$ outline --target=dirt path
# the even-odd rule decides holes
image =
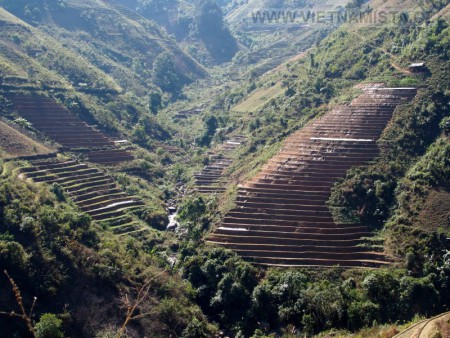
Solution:
[[[384,48],[376,46],[372,43],[368,41],[367,40],[367,39],[358,33],[354,31],[352,33],[358,37],[366,43],[379,50],[390,57],[391,61],[390,62],[391,66],[398,71],[406,75],[411,75],[412,73],[409,69],[401,67],[398,63],[394,61],[398,58]]]
[[[392,338],[428,338],[437,336],[442,337],[450,337],[450,311],[445,313],[437,316],[423,321],[416,324],[404,331],[400,333]]]

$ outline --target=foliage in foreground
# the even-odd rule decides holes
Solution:
[[[337,268],[326,270],[291,269],[285,270],[277,269],[261,270],[242,260],[235,254],[223,249],[207,249],[199,252],[196,256],[186,260],[183,264],[183,275],[192,285],[196,291],[196,300],[208,317],[218,322],[233,335],[247,337],[260,334],[268,334],[280,329],[286,334],[291,333],[308,336],[332,328],[339,328],[353,331],[370,326],[374,323],[400,322],[409,321],[416,315],[430,316],[447,310],[450,303],[450,294],[447,287],[450,283],[450,252],[446,253],[439,261],[428,264],[426,269],[421,272],[421,276],[413,277],[408,269],[346,270]]]
[[[97,227],[86,214],[81,213],[67,203],[59,202],[51,187],[26,183],[6,174],[0,186],[0,266],[9,272],[19,287],[25,310],[30,308],[34,297],[37,298],[31,320],[36,322],[35,330],[38,337],[59,337],[62,328],[67,335],[82,336],[94,336],[103,332],[117,332],[127,316],[127,309],[137,303],[136,311],[130,315],[131,319],[127,325],[126,332],[131,338],[150,334],[154,337],[181,336],[185,333],[203,331],[208,335],[215,329],[205,319],[199,308],[193,304],[189,287],[175,275],[157,267],[160,263],[149,251],[149,247],[131,238],[121,241],[110,233]],[[0,277],[1,312],[17,311],[18,304],[7,279]],[[28,329],[21,320],[12,320],[3,315],[0,319],[1,337],[11,337],[12,332],[25,337]],[[145,297],[138,303],[142,284],[149,287]]]

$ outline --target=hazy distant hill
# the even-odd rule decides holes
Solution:
[[[1,61],[0,69],[3,74],[4,85],[18,85],[54,87],[69,89],[84,83],[92,89],[101,89],[117,91],[122,88],[108,75],[95,67],[86,59],[67,49],[52,37],[0,8],[0,24],[2,28],[2,33],[0,37]]]
[[[159,81],[155,79],[154,64],[158,56],[164,53],[173,61],[173,71],[178,77],[180,84],[188,83],[195,79],[205,75],[205,71],[191,58],[181,50],[173,40],[160,30],[158,26],[134,13],[123,8],[112,1],[90,0],[69,0],[55,4],[49,5],[44,1],[19,2],[6,0],[1,5],[18,17],[51,36],[64,46],[63,50],[77,54],[92,65],[83,69],[97,69],[107,73],[122,89],[137,91],[143,93]],[[80,78],[78,82],[83,83],[87,82]]]
[[[212,0],[181,1],[179,0],[117,0],[119,3],[149,19],[165,27],[169,33],[173,34],[189,53],[202,63],[209,66],[231,61],[239,49],[237,41],[228,29],[227,24],[224,20],[223,8],[219,7],[224,3]]]

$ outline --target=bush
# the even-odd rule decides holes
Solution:
[[[199,197],[193,200],[189,200],[182,206],[180,211],[179,216],[182,221],[195,221],[199,219],[206,211],[206,205],[204,199],[201,197]]]
[[[373,303],[369,301],[365,301],[361,302],[355,302],[351,303],[348,309],[348,318],[349,324],[352,329],[357,329],[361,327],[367,327],[371,326],[374,320],[379,321],[379,313],[380,309],[379,305]]]
[[[35,329],[37,338],[62,338],[65,336],[61,330],[62,322],[56,315],[50,313],[46,313],[41,316],[39,322],[36,324]]]
[[[162,52],[155,60],[153,66],[153,71],[155,79],[155,82],[163,91],[178,95],[182,88],[184,84],[188,83],[188,79],[178,70],[176,65],[173,59],[173,55],[168,52]]]
[[[28,255],[21,244],[13,241],[8,241],[0,240],[0,266],[4,269],[10,270],[11,269],[24,270],[26,266],[28,259]]]
[[[208,335],[208,331],[205,323],[201,321],[194,317],[193,319],[184,330],[182,336],[182,338],[201,338],[205,337],[206,338]]]

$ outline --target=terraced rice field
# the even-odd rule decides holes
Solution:
[[[91,162],[106,165],[113,165],[119,162],[123,162],[132,161],[134,158],[132,154],[128,150],[114,149],[107,149],[103,150],[92,150],[88,152],[88,161]]]
[[[183,110],[178,112],[173,116],[173,120],[183,120],[196,116],[198,116],[204,109],[200,107],[196,107],[198,108],[187,109],[189,110]]]
[[[365,88],[362,95],[346,106],[339,106],[289,137],[280,152],[263,167],[259,174],[239,188],[236,208],[227,213],[222,224],[206,239],[209,243],[221,245],[234,250],[243,257],[263,265],[288,266],[338,266],[359,267],[363,266],[376,267],[389,263],[383,253],[373,251],[366,246],[363,238],[371,235],[369,229],[361,224],[336,224],[326,204],[331,192],[331,188],[336,179],[344,176],[347,170],[354,166],[362,165],[377,156],[379,150],[376,141],[390,119],[396,107],[410,100],[415,96],[416,90],[412,88]]]
[[[121,14],[131,19],[138,21],[143,18],[136,12],[135,12],[120,4],[110,0],[103,0],[104,3],[108,5],[115,10]]]
[[[18,94],[9,96],[13,103],[14,110],[18,112],[21,116],[31,123],[35,129],[44,134],[64,147],[69,150],[75,151],[81,148],[87,148],[92,149],[88,156],[89,161],[104,164],[114,164],[120,162],[129,161],[133,159],[132,154],[128,151],[115,148],[114,142],[102,133],[88,125],[79,118],[50,98],[38,95],[20,95]]]
[[[142,207],[145,203],[138,197],[128,195],[122,191],[111,177],[100,171],[85,164],[72,160],[46,160],[31,162],[31,167],[21,168],[21,174],[35,182],[44,182],[49,184],[58,183],[81,210],[89,214],[93,220],[107,223],[111,228],[113,232],[120,235],[127,234],[137,235],[147,231],[147,228],[142,225],[131,216],[127,214],[129,210]]]
[[[223,173],[231,164],[233,160],[227,155],[242,144],[245,140],[245,136],[238,135],[231,138],[222,145],[221,148],[211,155],[212,160],[211,164],[205,166],[201,172],[194,175],[196,187],[198,192],[207,194],[210,193],[219,193],[224,191]]]

